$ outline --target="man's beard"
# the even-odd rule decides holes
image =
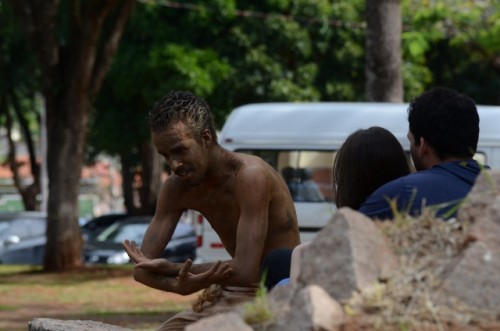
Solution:
[[[187,183],[189,187],[196,187],[201,185],[205,178],[204,176],[201,176],[190,179]]]

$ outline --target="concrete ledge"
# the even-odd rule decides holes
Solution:
[[[46,318],[35,318],[28,323],[28,331],[66,331],[70,330],[75,331],[93,331],[91,330],[100,331],[133,331],[130,329],[124,328],[95,321],[87,320],[61,320]]]

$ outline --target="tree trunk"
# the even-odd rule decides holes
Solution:
[[[99,91],[117,48],[126,23],[136,4],[135,0],[102,0],[68,1],[69,6],[60,6],[60,0],[11,0],[9,1],[21,23],[28,41],[36,56],[41,72],[43,93],[45,98],[47,115],[48,149],[47,159],[49,186],[47,240],[45,252],[44,267],[46,271],[65,271],[81,265],[81,251],[82,241],[78,221],[78,205],[79,183],[83,161],[83,153],[86,142],[87,124],[92,104]],[[69,8],[67,12],[61,13],[60,8]],[[61,22],[70,23],[63,26],[57,26]],[[60,20],[63,15],[66,20]]]
[[[154,146],[151,141],[142,143],[139,147],[140,165],[131,161],[131,155],[121,155],[124,202],[126,208],[129,214],[138,215],[153,215],[156,208],[156,200],[162,185],[161,176],[163,172],[162,161]]]
[[[366,18],[367,22],[366,37],[366,63],[365,67],[366,85],[366,97],[367,101],[383,102],[403,102],[403,94],[402,65],[401,42],[402,20],[401,15],[400,0],[366,0]]]
[[[78,213],[79,207],[78,202],[80,177],[84,155],[84,147],[87,129],[88,110],[91,105],[86,95],[75,95],[62,98],[61,102],[55,102],[51,118],[47,123],[48,140],[47,163],[49,182],[48,212],[49,220],[47,230],[47,240],[44,264],[46,270],[53,271],[71,269],[81,265],[81,253],[83,242],[78,221]]]
[[[121,163],[122,185],[122,189],[124,197],[124,203],[127,213],[134,215],[138,213],[134,201],[134,187],[133,187],[135,172],[135,168],[133,168],[131,160],[129,155],[123,155],[123,153],[120,157]]]
[[[141,204],[141,214],[153,215],[156,208],[156,203],[161,187],[162,162],[160,157],[151,141],[147,141],[142,144],[140,148],[140,152],[142,164],[142,185],[140,190]]]

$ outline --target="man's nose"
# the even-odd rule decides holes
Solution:
[[[182,161],[181,163],[180,161],[176,159],[172,159],[170,163],[170,166],[173,171],[177,171],[175,170],[182,165]]]

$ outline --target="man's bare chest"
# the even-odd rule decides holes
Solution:
[[[195,210],[203,214],[210,223],[219,219],[225,219],[235,217],[237,221],[240,210],[234,190],[230,189],[226,185],[215,188],[209,188],[194,192],[188,198],[188,208]]]

